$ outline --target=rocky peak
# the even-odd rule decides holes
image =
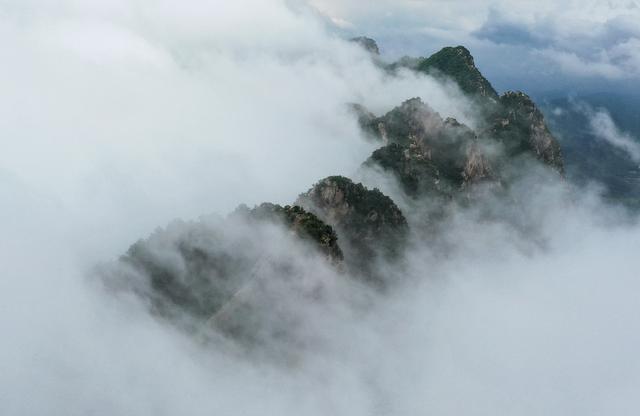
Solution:
[[[462,91],[472,96],[478,96],[494,100],[498,100],[498,94],[487,79],[480,73],[475,64],[474,59],[469,50],[462,46],[455,47],[446,47],[429,57],[422,59],[420,63],[416,66],[416,70],[436,75],[443,75],[452,79],[458,84]]]
[[[383,116],[377,117],[368,112],[359,118],[361,126],[372,136],[380,138],[385,145],[396,143],[404,148],[388,147],[373,154],[366,165],[378,164],[385,169],[393,171],[410,194],[418,193],[423,186],[416,183],[427,183],[426,189],[433,189],[432,183],[437,183],[440,190],[453,189],[489,178],[499,179],[503,170],[496,165],[513,164],[521,156],[530,155],[561,173],[564,169],[560,146],[547,127],[543,116],[534,103],[526,94],[519,92],[509,92],[500,97],[479,71],[469,50],[462,46],[444,48],[428,58],[400,61],[388,68],[393,69],[400,66],[439,76],[445,76],[457,82],[463,91],[483,104],[480,123],[482,127],[478,134],[451,117],[445,120],[418,97],[409,99]],[[494,142],[500,143],[505,154],[497,154],[492,149],[490,157],[482,150],[495,147]],[[411,147],[421,147],[421,152],[409,152]],[[426,157],[431,164],[426,164],[420,159]]]
[[[401,211],[392,200],[377,189],[368,189],[360,183],[355,183],[344,176],[330,176],[318,182],[308,191],[298,197],[297,204],[314,213],[339,229],[346,230],[353,236],[367,240],[379,237],[391,229],[402,228],[406,227],[406,221]]]
[[[362,276],[369,280],[380,282],[384,280],[371,268],[375,259],[379,256],[390,259],[397,255],[402,247],[408,231],[407,222],[402,212],[392,200],[377,189],[369,189],[342,176],[330,176],[316,183],[309,191],[300,195],[296,203],[313,213],[336,229],[344,251],[346,264],[354,274]]]
[[[392,143],[374,151],[367,161],[365,161],[364,166],[369,167],[378,167],[395,175],[406,194],[412,197],[416,197],[427,194],[440,193],[440,173],[437,167],[431,160],[431,155],[418,146],[403,146],[396,143]]]
[[[521,154],[529,153],[561,173],[564,171],[564,164],[559,143],[551,133],[545,123],[544,117],[530,97],[522,92],[508,92],[500,97],[498,109],[491,117],[489,130],[483,134],[501,142],[504,146],[509,156],[517,156]]]
[[[416,97],[405,101],[399,106],[393,109],[383,116],[373,120],[373,124],[377,127],[378,132],[381,138],[386,142],[407,145],[413,140],[423,142],[427,140],[429,133],[439,130],[443,125],[443,121],[439,114],[433,110],[430,106],[424,103],[421,99]]]
[[[443,120],[441,116],[419,98],[413,98],[406,101],[383,116],[368,121],[369,131],[377,131],[378,135],[387,146],[375,151],[364,164],[369,167],[377,165],[383,169],[394,173],[409,196],[420,196],[426,193],[449,194],[472,178],[488,177],[488,160],[480,155],[476,134],[470,128],[453,118]]]

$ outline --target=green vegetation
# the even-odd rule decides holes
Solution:
[[[370,282],[382,283],[383,279],[375,268],[375,261],[381,256],[390,262],[401,254],[408,234],[408,227],[406,219],[393,200],[376,189],[368,189],[359,183],[355,183],[343,176],[331,176],[320,181],[298,198],[297,203],[335,227],[345,254],[345,262],[353,276],[359,276]]]
[[[403,145],[409,145],[411,137],[426,137],[428,133],[426,126],[426,122],[431,119],[440,118],[438,114],[434,111],[419,98],[414,98],[404,101],[400,106],[396,107],[382,117],[378,118],[376,122],[384,126],[387,141],[391,143],[397,143]]]
[[[419,98],[411,98],[381,117],[375,117],[363,107],[359,107],[360,114],[367,114],[359,120],[363,130],[388,145],[374,152],[364,165],[377,165],[384,170],[391,172],[399,181],[407,194],[413,197],[424,195],[447,195],[452,197],[473,182],[492,180],[503,183],[506,173],[518,172],[517,165],[524,159],[537,159],[563,174],[564,166],[560,146],[548,129],[541,113],[531,99],[523,93],[507,93],[500,97],[475,66],[473,58],[465,47],[446,47],[428,58],[406,58],[387,68],[392,70],[399,67],[412,68],[418,71],[451,78],[459,84],[460,88],[472,98],[479,99],[482,106],[479,134],[451,118],[444,120]]]
[[[468,166],[470,153],[477,140],[475,133],[466,126],[451,118],[445,120],[418,97],[406,101],[383,116],[375,119],[375,123],[384,134],[390,145],[384,147],[375,151],[364,164],[368,166],[377,165],[383,169],[393,173],[403,186],[406,193],[414,198],[427,194],[432,196],[443,195],[451,196],[453,192],[460,189],[470,177],[464,175]]]
[[[406,227],[406,220],[400,210],[392,200],[377,189],[369,190],[360,183],[356,183],[343,176],[330,176],[320,181],[308,192],[300,197],[299,201],[311,202],[313,207],[322,211],[324,215],[338,211],[344,211],[344,215],[335,216],[337,226],[354,231],[358,234],[370,234],[375,233],[385,227],[402,228]]]
[[[298,237],[312,242],[318,246],[322,252],[326,255],[333,261],[338,262],[343,260],[343,254],[338,244],[338,238],[333,228],[322,221],[314,214],[297,205],[291,206],[290,205],[282,206],[270,203],[264,203],[250,210],[244,207],[235,212],[243,214],[246,218],[254,220],[278,222],[283,224],[295,232]]]
[[[557,140],[552,136],[545,123],[543,115],[532,100],[525,94],[521,92],[509,92],[500,97],[498,109],[491,117],[491,127],[483,134],[486,138],[500,142],[504,147],[507,157],[512,158],[524,155],[530,155],[540,160],[561,173],[565,170],[560,146]]]
[[[439,192],[439,188],[438,183],[440,179],[440,174],[437,168],[430,159],[419,157],[412,157],[409,149],[396,143],[393,143],[389,145],[376,150],[365,163],[366,166],[379,166],[385,170],[394,173],[407,194],[414,197],[428,193]]]
[[[472,56],[466,48],[462,46],[455,47],[446,47],[429,57],[424,59],[416,66],[416,70],[425,73],[432,73],[445,75],[453,79],[460,87],[463,92],[472,96],[479,96],[496,100],[498,99],[498,94],[487,79],[484,77],[476,67]]]

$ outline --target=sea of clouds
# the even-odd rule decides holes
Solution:
[[[408,98],[419,96],[443,116],[452,116],[474,126],[476,110],[453,86],[407,72],[392,78],[375,67],[367,53],[333,33],[319,9],[300,2],[245,0],[233,3],[216,1],[21,1],[0,2],[0,99],[2,151],[0,155],[0,265],[0,413],[4,415],[229,415],[413,415],[417,414],[636,415],[638,411],[640,316],[637,248],[640,232],[636,219],[624,209],[603,204],[592,189],[575,189],[561,180],[525,175],[511,190],[521,212],[515,213],[490,198],[452,213],[435,243],[426,235],[416,235],[402,269],[390,269],[388,274],[402,274],[402,282],[384,296],[343,282],[335,272],[309,259],[308,274],[335,282],[327,302],[310,306],[288,298],[290,308],[303,316],[301,333],[314,341],[293,364],[245,358],[197,341],[151,315],[135,297],[115,297],[92,276],[95,264],[117,258],[133,242],[175,218],[193,219],[205,214],[225,215],[240,203],[288,203],[322,177],[334,174],[353,175],[376,146],[363,137],[345,103],[361,102],[379,115]],[[284,235],[274,230],[273,256],[297,256],[299,248]],[[419,212],[408,211],[409,220],[419,220]],[[393,188],[372,178],[370,185]]]

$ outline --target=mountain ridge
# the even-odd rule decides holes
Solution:
[[[148,302],[153,312],[173,322],[184,323],[183,315],[221,331],[241,343],[259,344],[260,325],[270,312],[260,299],[269,293],[269,282],[260,276],[282,275],[285,286],[304,279],[305,273],[294,259],[268,245],[272,232],[283,233],[291,244],[301,244],[308,249],[304,255],[320,257],[346,279],[352,277],[375,290],[385,290],[394,282],[378,264],[401,263],[415,224],[409,224],[400,206],[389,195],[343,176],[330,176],[320,180],[289,205],[265,203],[252,208],[242,205],[226,218],[213,224],[202,222],[178,222],[133,245],[117,262],[104,270],[105,279],[123,291],[132,291]],[[474,130],[452,118],[444,118],[419,97],[409,98],[385,114],[378,117],[360,104],[352,104],[351,109],[365,136],[380,146],[361,164],[364,169],[376,169],[398,180],[403,196],[418,206],[426,200],[440,208],[427,214],[426,222],[436,222],[447,216],[448,205],[460,202],[473,203],[475,188],[486,183],[495,189],[507,189],[511,179],[510,172],[519,168],[524,160],[551,171],[560,179],[565,169],[560,146],[549,130],[535,103],[524,93],[507,92],[500,97],[475,66],[473,57],[465,47],[447,47],[428,58],[418,58],[411,70],[453,80],[469,98],[488,102],[480,128]],[[374,55],[380,52],[372,39],[362,37],[352,40]],[[317,296],[315,283],[296,292],[305,299]],[[512,200],[506,199],[501,203],[512,204]]]

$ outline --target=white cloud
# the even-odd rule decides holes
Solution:
[[[514,187],[527,209],[520,214],[537,226],[537,239],[530,239],[505,224],[485,221],[481,213],[501,206],[475,206],[447,223],[447,242],[456,244],[444,255],[421,243],[406,266],[407,285],[388,295],[369,315],[345,313],[332,304],[308,324],[325,343],[296,365],[279,367],[270,363],[246,361],[220,351],[207,350],[150,317],[134,299],[116,301],[93,287],[86,273],[95,262],[117,257],[132,242],[175,217],[192,218],[212,212],[225,213],[240,202],[289,202],[323,175],[353,172],[372,150],[344,109],[344,102],[362,101],[379,113],[407,98],[419,95],[439,112],[473,122],[473,109],[451,89],[426,78],[409,75],[393,80],[372,66],[366,53],[326,32],[319,21],[301,11],[293,12],[278,1],[221,2],[195,1],[183,4],[149,1],[18,1],[2,3],[0,15],[0,128],[3,150],[0,154],[0,263],[3,267],[0,282],[0,413],[4,415],[244,414],[248,415],[495,414],[497,409],[516,414],[637,414],[640,369],[635,358],[639,347],[637,225],[593,200],[588,192],[574,206],[564,188],[540,190],[529,183]],[[464,6],[436,1],[445,27]],[[483,14],[462,16],[461,30],[469,30]],[[281,239],[270,246],[274,251],[297,250]],[[404,5],[420,16],[421,2]]]
[[[609,59],[605,58],[597,61],[590,61],[583,58],[572,52],[566,52],[553,49],[544,49],[546,50],[536,51],[536,55],[546,59],[555,64],[564,72],[575,76],[586,77],[602,77],[615,79],[619,79],[629,75],[616,65],[611,63]]]
[[[605,108],[596,108],[583,101],[571,101],[573,110],[578,112],[584,115],[588,121],[591,133],[597,138],[604,141],[626,153],[630,159],[636,163],[640,164],[640,143],[637,138],[632,135],[628,132],[623,131],[617,126],[610,113]]]
[[[412,76],[392,81],[372,66],[365,52],[324,32],[318,21],[292,12],[278,2],[256,4],[256,14],[245,14],[242,7],[201,2],[178,8],[165,3],[153,8],[146,2],[131,3],[128,12],[94,9],[81,2],[68,2],[21,23],[16,14],[3,15],[2,44],[3,61],[15,63],[0,67],[4,97],[0,104],[4,116],[0,124],[11,149],[0,156],[4,169],[71,209],[88,205],[100,215],[126,207],[130,197],[146,208],[154,207],[160,218],[149,218],[149,225],[165,222],[173,215],[193,216],[206,211],[229,211],[241,198],[252,204],[266,199],[291,200],[315,180],[328,174],[354,171],[371,147],[359,140],[356,125],[344,109],[345,102],[366,100],[374,111],[386,109],[408,97],[422,95],[441,113],[465,118],[457,99],[433,80]],[[236,173],[226,182],[192,179],[225,177],[230,170]]]
[[[630,134],[619,130],[609,113],[605,110],[595,110],[588,108],[588,114],[591,128],[596,137],[607,142],[616,147],[626,152],[633,161],[640,164],[640,144],[637,139]]]

